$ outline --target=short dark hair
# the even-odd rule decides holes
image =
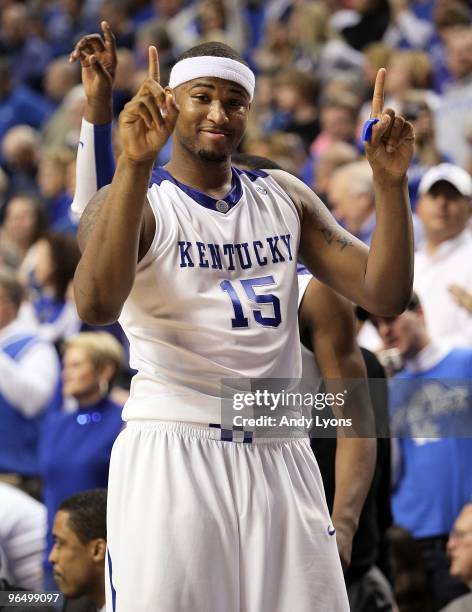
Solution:
[[[52,233],[47,234],[44,238],[50,247],[53,269],[51,282],[54,288],[55,296],[58,300],[65,300],[65,298],[69,284],[73,277],[80,258],[80,252],[76,238],[70,234]]]
[[[239,53],[229,46],[221,42],[212,41],[200,44],[193,47],[184,52],[176,61],[176,63],[182,60],[195,57],[209,56],[226,58],[236,60],[249,68],[249,65],[242,57]]]
[[[69,525],[83,544],[91,540],[100,538],[106,540],[107,535],[106,528],[107,489],[93,489],[78,493],[65,499],[60,505],[59,510],[69,513]]]
[[[237,167],[240,167],[251,170],[262,170],[269,169],[282,170],[281,166],[275,162],[269,159],[262,156],[253,155],[241,153],[235,153],[231,158],[232,164]]]
[[[404,311],[412,311],[416,310],[421,307],[421,303],[417,293],[413,291],[411,295],[410,300]],[[373,315],[362,307],[357,305],[355,308],[355,313],[356,317],[359,321],[363,322],[371,318]]]

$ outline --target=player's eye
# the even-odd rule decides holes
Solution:
[[[194,99],[198,100],[199,102],[206,103],[209,101],[209,97],[205,94],[196,94],[198,95],[194,95],[193,98]]]

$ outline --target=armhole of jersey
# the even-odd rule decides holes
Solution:
[[[310,273],[302,274],[297,274],[298,282],[298,307],[299,309],[308,286],[313,277]]]
[[[275,186],[279,192],[283,194],[288,202],[292,210],[295,214],[297,220],[299,231],[299,239],[298,243],[300,242],[301,228],[301,222],[300,213],[298,209],[293,201],[291,197],[271,175],[268,173],[264,180],[269,180],[271,185]],[[297,244],[297,253],[298,249],[299,244]]]
[[[147,193],[147,201],[150,208],[154,216],[155,222],[155,230],[153,239],[149,248],[141,260],[137,263],[137,269],[140,269],[145,266],[152,262],[157,256],[157,252],[159,243],[160,235],[160,231],[161,227],[159,222],[158,207],[154,202],[154,199],[150,193],[152,188],[150,188]]]

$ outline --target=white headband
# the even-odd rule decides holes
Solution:
[[[212,56],[202,56],[183,59],[175,64],[171,71],[169,83],[170,88],[174,88],[184,83],[197,78],[204,77],[212,77],[219,78],[235,82],[245,89],[249,95],[251,102],[254,96],[255,80],[254,73],[246,66],[240,62],[228,58]]]

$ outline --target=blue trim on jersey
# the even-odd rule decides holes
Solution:
[[[245,175],[253,182],[259,178],[266,178],[269,174],[262,170],[243,170],[235,167],[234,169],[239,175],[243,174]]]
[[[199,204],[205,207],[221,214],[226,214],[238,203],[242,196],[243,191],[240,176],[241,172],[233,167],[231,168],[232,172],[232,186],[230,191],[224,198],[216,199],[193,188],[180,182],[176,179],[163,167],[158,166],[153,169],[150,186],[154,184],[160,185],[165,180],[170,181]],[[228,210],[224,211],[218,209],[217,203],[222,200],[228,204]]]
[[[310,271],[302,264],[301,263],[297,263],[297,275],[311,275]]]
[[[95,170],[96,170],[97,190],[106,185],[110,184],[113,178],[115,170],[115,165],[112,148],[112,123],[93,126],[94,136]]]
[[[108,547],[107,549],[107,553],[108,567],[109,578],[112,595],[112,611],[115,612],[116,608],[116,591],[113,585],[112,576],[112,563],[111,558]]]

